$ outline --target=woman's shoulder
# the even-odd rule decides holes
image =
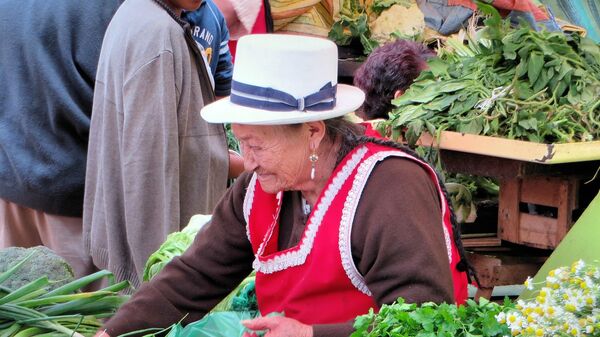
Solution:
[[[427,174],[428,167],[432,167],[427,162],[417,157],[414,157],[410,155],[406,156],[403,154],[399,155],[391,155],[384,158],[376,165],[373,171],[378,175],[391,176],[406,176]]]
[[[437,195],[436,180],[432,175],[434,171],[427,163],[409,157],[389,156],[379,162],[375,165],[368,178],[363,195],[368,197],[370,195],[381,195],[382,191],[388,191],[392,194],[395,195],[393,199],[401,198],[407,195],[419,195],[424,193],[427,195]]]

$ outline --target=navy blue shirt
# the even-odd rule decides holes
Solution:
[[[228,45],[229,39],[229,32],[224,17],[212,0],[204,0],[200,8],[192,12],[184,12],[181,17],[191,24],[192,35],[210,67],[210,71],[214,80],[214,90],[216,96],[227,96],[230,94],[232,73],[233,69],[232,60]]]
[[[60,0],[0,0],[0,99],[0,198],[31,208],[52,214],[81,217],[82,213],[87,147],[95,77],[103,35],[110,20],[123,0],[88,1]]]

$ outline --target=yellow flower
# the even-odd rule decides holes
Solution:
[[[544,330],[540,328],[539,328],[535,330],[535,335],[539,337],[543,336],[544,334]]]
[[[576,310],[576,309],[575,305],[569,303],[565,305],[565,309],[570,312],[575,312]]]

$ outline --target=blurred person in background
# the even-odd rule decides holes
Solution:
[[[15,246],[27,247],[43,245],[55,251],[72,265],[76,278],[95,271],[91,258],[82,246],[82,215],[87,146],[97,65],[104,33],[110,20],[122,1],[116,0],[95,1],[45,0],[0,0],[0,30],[3,36],[0,40],[0,87],[0,248]]]
[[[365,93],[365,101],[362,107],[357,111],[357,115],[364,120],[387,119],[389,113],[393,108],[392,100],[403,94],[420,74],[423,70],[428,68],[427,60],[436,56],[435,52],[424,45],[410,40],[399,39],[374,49],[354,74],[354,85],[362,89]]]
[[[229,47],[229,34],[227,24],[223,15],[219,9],[212,0],[203,0],[199,8],[194,11],[183,11],[181,17],[191,25],[191,32],[196,43],[204,58],[205,64],[208,67],[212,85],[216,96],[221,97],[228,96],[231,89],[231,80],[233,67],[231,54]]]
[[[183,11],[192,12],[201,7],[202,0],[126,0],[114,16],[106,32],[99,61],[94,98],[87,166],[83,223],[85,248],[90,252],[97,267],[113,272],[118,280],[129,280],[136,287],[140,286],[146,260],[164,241],[168,234],[180,230],[195,213],[209,214],[225,190],[228,177],[229,158],[224,127],[220,124],[209,124],[201,118],[199,112],[204,105],[215,100],[210,74],[188,23],[181,19]]]
[[[213,0],[217,5],[223,14],[227,23],[231,37],[229,45],[233,60],[235,60],[235,55],[237,40],[241,37],[248,34],[257,34],[273,32],[273,21],[271,15],[269,0]]]

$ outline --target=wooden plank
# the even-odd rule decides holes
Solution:
[[[496,271],[496,267],[501,265],[501,260],[495,257],[487,255],[481,254],[468,253],[467,258],[474,268],[476,270],[480,284],[484,288],[493,288],[496,277],[495,273]]]
[[[485,298],[489,300],[491,298],[493,291],[493,287],[486,287],[488,288],[480,287],[482,288],[478,288],[474,296],[474,300],[479,302],[480,298]]]
[[[498,225],[499,237],[504,240],[516,243],[520,243],[519,232],[519,224],[520,220],[519,213],[519,203],[521,199],[521,179],[514,178],[512,179],[502,179],[500,182],[499,207],[498,214]]]
[[[550,164],[567,163],[585,161],[600,160],[600,141],[584,142],[560,144],[547,144],[516,140],[512,140],[504,138],[484,136],[447,131],[443,131],[437,140],[426,132],[419,139],[419,145],[438,147],[442,149],[478,154],[529,162],[541,164]]]
[[[521,177],[523,162],[507,159],[488,156],[461,152],[456,151],[442,150],[440,154],[445,170],[452,173],[466,173],[475,175],[499,178],[507,178]]]
[[[522,180],[521,195],[521,202],[554,207],[558,207],[559,203],[561,188],[561,183],[563,180],[558,178],[542,177],[529,177]]]
[[[496,278],[494,281],[495,285],[507,285],[522,284],[529,276],[533,277],[537,272],[542,265],[544,263],[542,262],[535,263],[523,260],[523,262],[515,265],[503,265],[496,267],[496,273],[495,271]]]
[[[567,232],[571,227],[573,223],[572,214],[573,209],[577,206],[577,182],[572,179],[562,181],[559,187],[559,197],[557,219],[557,225],[555,237],[555,244],[553,248],[557,246],[560,241],[566,236]]]
[[[524,213],[520,213],[519,241],[517,243],[544,249],[548,249],[555,248],[558,243],[557,236],[558,231],[557,229],[558,223],[557,219]]]
[[[523,179],[521,190],[521,202],[554,207],[558,207],[562,205],[572,210],[578,208],[578,199],[579,181],[576,177],[562,178],[543,176],[532,176]]]
[[[463,238],[462,240],[464,248],[485,247],[493,247],[500,246],[501,244],[501,239],[496,236],[492,236],[490,237],[468,238]]]

